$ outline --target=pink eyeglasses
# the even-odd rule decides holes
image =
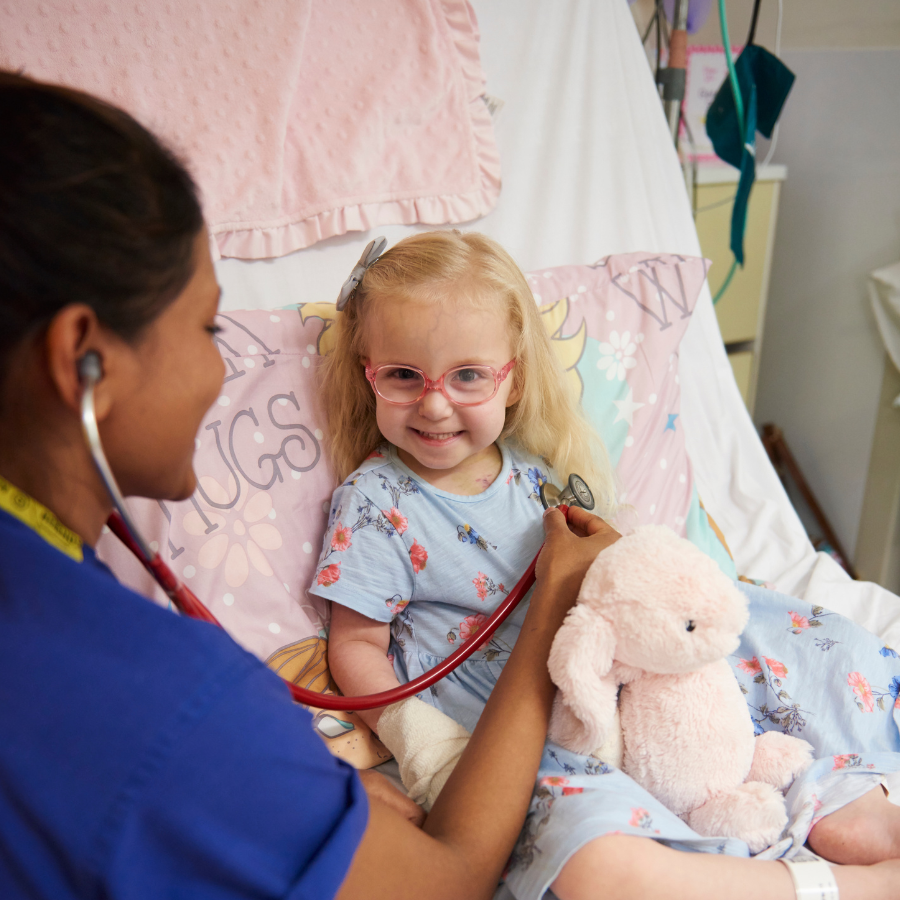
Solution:
[[[383,400],[394,405],[408,405],[418,402],[431,390],[438,390],[454,405],[467,407],[483,404],[495,396],[501,384],[516,364],[516,360],[511,360],[498,372],[487,365],[463,365],[449,369],[434,382],[421,370],[415,367],[392,364],[378,366],[375,370],[366,364],[365,373],[374,390]]]

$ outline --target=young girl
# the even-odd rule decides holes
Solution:
[[[331,456],[341,483],[332,500],[330,522],[312,591],[334,602],[329,647],[330,668],[345,694],[368,694],[391,688],[432,668],[462,642],[478,639],[478,631],[530,562],[542,542],[540,484],[549,480],[561,485],[574,470],[592,486],[601,516],[615,512],[614,478],[604,450],[566,386],[525,278],[507,253],[485,236],[447,231],[411,236],[356,273],[358,283],[339,319],[335,351],[325,366],[323,387],[331,434]],[[551,884],[561,897],[596,896],[598,862],[608,855],[635,860],[646,890],[671,890],[666,871],[672,865],[706,867],[699,855],[675,854],[653,842],[627,842],[624,855],[609,832],[643,834],[680,847],[748,856],[743,842],[701,838],[623,774],[596,757],[580,757],[548,743],[529,821],[513,857],[506,883],[520,900],[541,897]],[[428,806],[446,781],[520,632],[525,603],[460,667],[420,697],[362,715],[396,755],[411,797]],[[882,753],[849,754],[862,776],[830,780],[843,786],[827,792],[798,791],[794,806],[811,812],[794,816],[794,828],[770,855],[775,858],[804,843],[814,812],[864,808],[865,822],[879,822],[881,842],[864,863],[900,856],[900,809],[886,802],[878,776],[900,768],[897,726],[883,724],[869,743]],[[721,887],[743,877],[749,893],[790,897],[790,881],[784,868],[754,863],[756,878],[749,881],[738,870],[747,860],[732,860],[722,870]],[[634,886],[634,877],[604,887],[604,894]],[[872,846],[867,836],[854,835],[849,844]],[[827,825],[820,846],[831,850]],[[760,592],[771,607],[774,593]]]

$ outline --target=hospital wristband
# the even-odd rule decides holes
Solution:
[[[797,900],[839,900],[839,893],[837,883],[831,867],[828,863],[818,859],[788,860],[782,858],[778,860],[787,867],[794,885]]]

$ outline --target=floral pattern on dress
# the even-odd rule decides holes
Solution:
[[[392,503],[389,509],[380,509],[368,498],[356,508],[357,520],[351,525],[343,525],[344,510],[341,506],[332,511],[332,518],[335,523],[327,548],[320,559],[321,566],[316,575],[317,584],[327,587],[337,582],[340,576],[339,564],[328,563],[329,556],[336,552],[343,552],[351,548],[351,536],[360,529],[371,527],[388,537],[401,536],[408,530],[408,519],[401,513],[399,506],[401,497],[419,493],[419,487],[413,479],[401,474],[393,484],[383,473],[378,473],[382,488],[390,494]],[[417,574],[425,567],[428,555],[424,548],[414,539],[410,552],[413,568]]]
[[[509,593],[502,582],[498,585],[488,576],[479,570],[477,577],[471,580],[475,586],[477,594],[480,600],[484,602],[488,597],[498,593],[505,594]]]
[[[482,614],[474,614],[476,615],[466,616],[459,624],[459,637],[462,642],[466,643],[473,639],[484,627],[489,618]],[[480,651],[487,648],[489,642],[483,642],[477,649]]]
[[[887,689],[871,686],[867,678],[859,672],[849,672],[847,678],[847,682],[856,696],[855,704],[863,714],[874,712],[876,704],[881,711],[888,709],[900,709],[900,676],[895,676]]]
[[[535,466],[528,469],[527,475],[532,487],[532,491],[529,498],[540,502],[540,490],[541,486],[547,483],[548,479],[542,470]]]
[[[855,753],[843,754],[833,755],[833,766],[832,771],[848,768],[857,768],[862,766],[862,759],[860,755]]]
[[[497,546],[489,542],[476,531],[473,527],[466,523],[457,526],[457,537],[460,542],[471,544],[484,551],[488,551],[490,549],[497,550]]]
[[[748,702],[756,735],[762,734],[764,730],[763,723],[767,721],[779,727],[786,734],[800,734],[807,723],[805,716],[810,715],[810,711],[802,709],[800,704],[795,702],[785,687],[783,679],[788,675],[788,667],[779,660],[762,655],[768,674],[763,670],[763,666],[756,655],[748,659],[739,658],[734,667],[747,674],[754,675],[753,682],[761,685],[765,684],[774,696],[776,702],[771,704],[766,702],[756,706]],[[739,681],[739,686],[743,694],[749,694],[747,687]]]
[[[428,557],[427,550],[414,539],[409,551],[412,567],[416,575],[426,568]]]
[[[410,601],[407,599],[402,599],[400,594],[396,594],[385,601],[385,605],[394,617],[404,610]]]
[[[382,489],[389,493],[392,499],[392,507],[400,508],[400,496],[407,496],[420,493],[420,489],[417,483],[411,478],[404,474],[399,475],[395,485],[382,472],[375,473],[381,482]]]
[[[351,538],[352,532],[350,528],[343,527],[341,523],[337,521],[330,544],[333,550],[341,551],[349,549],[351,545]]]
[[[408,519],[401,514],[400,510],[396,507],[392,507],[388,510],[382,510],[382,514],[394,528],[397,534],[402,535],[408,529]]]
[[[327,565],[317,572],[317,583],[322,586],[328,587],[337,582],[340,578],[340,562]]]
[[[645,809],[641,807],[636,807],[631,809],[631,817],[629,823],[632,827],[637,827],[646,830],[651,830],[653,822],[650,813]]]
[[[748,674],[759,674],[762,670],[761,666],[756,656],[749,660],[739,659],[737,666],[740,670]]]
[[[811,607],[811,613],[808,617],[793,611],[789,611],[788,614],[791,620],[791,624],[788,629],[795,634],[800,634],[804,631],[810,628],[817,628],[823,626],[822,618],[835,614],[825,611],[824,607],[815,605]]]
[[[447,642],[454,645],[457,640],[466,643],[477,636],[484,628],[488,621],[488,616],[478,613],[466,617],[460,622],[457,629],[451,629],[447,634]],[[499,659],[504,661],[509,657],[512,648],[504,641],[493,635],[489,640],[483,642],[475,649],[485,655],[483,657],[488,663]]]

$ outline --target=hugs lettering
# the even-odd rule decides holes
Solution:
[[[300,473],[309,471],[317,465],[321,457],[320,443],[312,431],[302,422],[280,421],[276,406],[292,406],[298,414],[301,408],[293,392],[273,394],[269,399],[266,408],[267,422],[276,429],[289,433],[283,437],[277,452],[263,452],[255,458],[246,448],[251,445],[246,436],[260,443],[264,442],[264,437],[259,430],[261,424],[254,407],[238,410],[227,427],[227,453],[224,445],[225,429],[222,420],[212,421],[205,429],[213,432],[219,457],[232,475],[236,486],[234,497],[223,503],[213,501],[198,482],[197,491],[208,505],[220,509],[231,509],[239,502],[242,488],[240,475],[247,483],[260,490],[269,490],[275,483],[284,481],[285,469]]]

